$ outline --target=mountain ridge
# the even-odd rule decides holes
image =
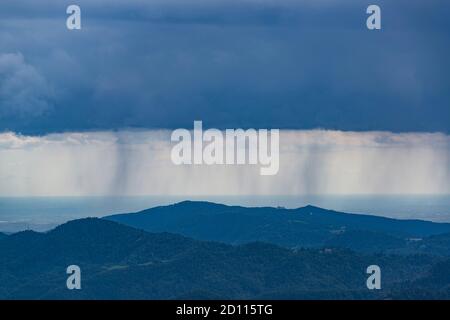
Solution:
[[[102,219],[118,222],[151,232],[169,232],[184,235],[188,237],[200,240],[217,241],[232,244],[240,244],[255,241],[262,241],[288,247],[320,247],[332,245],[334,241],[342,243],[347,235],[346,243],[351,244],[349,240],[353,235],[355,246],[348,245],[348,249],[374,252],[377,248],[386,249],[397,249],[391,245],[395,243],[404,250],[409,250],[411,239],[421,239],[433,236],[450,233],[450,224],[418,220],[406,220],[334,211],[310,205],[295,209],[264,207],[255,207],[229,206],[208,202],[185,201],[171,205],[156,207],[129,214],[122,214],[107,216]],[[378,246],[370,243],[363,247],[356,236],[358,231],[360,239],[368,240],[377,238],[380,242]]]
[[[249,299],[266,298],[341,299],[345,298],[366,299],[389,298],[391,289],[402,288],[403,284],[426,277],[442,259],[421,255],[402,256],[357,254],[346,249],[290,249],[267,243],[255,242],[234,246],[227,244],[194,240],[179,235],[166,233],[150,233],[103,219],[86,218],[69,222],[48,232],[42,233],[25,231],[12,235],[0,241],[0,298],[9,299],[194,299],[199,297],[205,299]],[[365,286],[367,265],[378,263],[383,269],[383,292],[369,291]],[[66,267],[73,264],[80,266],[82,273],[82,290],[66,290]]]

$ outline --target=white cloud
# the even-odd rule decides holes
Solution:
[[[259,166],[174,166],[170,159],[170,131],[147,131],[95,132],[55,134],[39,137],[22,136],[11,133],[0,134],[0,196],[110,195],[178,195],[182,196],[209,195],[290,195],[313,194],[450,194],[450,136],[442,134],[419,133],[399,134],[384,132],[348,132],[315,130],[309,131],[280,131],[280,170],[277,176],[259,176]]]

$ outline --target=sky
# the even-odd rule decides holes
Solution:
[[[369,31],[366,27],[366,7],[373,2],[355,0],[333,1],[329,0],[299,1],[246,0],[132,1],[81,0],[77,1],[38,0],[1,1],[0,8],[0,129],[29,134],[87,130],[117,130],[125,127],[155,129],[186,127],[199,118],[211,127],[268,127],[284,129],[326,129],[355,131],[384,130],[395,132],[449,132],[450,71],[450,19],[450,4],[446,1],[376,1],[382,9],[382,31]],[[68,31],[65,25],[67,4],[76,3],[82,8],[82,30]]]
[[[258,165],[211,165],[175,166],[170,159],[171,149],[170,136],[171,132],[167,130],[146,130],[142,131],[97,132],[53,134],[42,137],[19,136],[12,134],[0,134],[0,196],[131,196],[155,195],[162,196],[211,196],[290,195],[373,195],[450,194],[450,136],[442,134],[394,134],[383,132],[348,132],[324,130],[296,130],[282,131],[280,135],[280,170],[275,176],[261,176]]]
[[[77,0],[18,0],[0,2],[0,196],[63,195],[209,194],[400,193],[450,193],[450,61],[450,5],[448,1],[272,0],[128,0]],[[193,120],[201,120],[208,128],[274,128],[282,130],[280,173],[274,177],[261,178],[253,168],[241,167],[201,168],[175,167],[166,159],[171,152],[167,133],[176,128],[192,128]],[[69,31],[66,27],[66,9],[69,4],[79,4],[82,14],[82,29]],[[382,30],[369,31],[366,26],[368,4],[378,4],[382,11]]]

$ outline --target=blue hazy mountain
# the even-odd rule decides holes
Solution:
[[[47,233],[26,231],[11,235],[0,240],[0,299],[140,299],[253,298],[327,299],[360,298],[371,299],[390,298],[392,293],[402,296],[401,288],[406,288],[417,279],[434,276],[432,271],[436,269],[448,278],[450,270],[438,266],[446,259],[423,255],[378,255],[358,254],[347,250],[335,249],[291,249],[265,243],[252,243],[234,246],[216,242],[193,240],[180,235],[165,233],[150,233],[103,219],[83,219],[66,223]],[[366,290],[366,267],[374,262],[383,269],[383,290],[377,292]],[[82,270],[82,290],[66,290],[66,267],[76,263]],[[436,282],[433,288],[439,292],[443,286]]]
[[[408,252],[427,251],[427,245],[428,237],[450,233],[450,223],[436,223],[418,220],[401,220],[375,216],[343,213],[311,206],[295,209],[273,208],[269,207],[249,208],[237,206],[229,206],[206,202],[186,201],[172,205],[153,208],[136,213],[113,215],[104,218],[151,232],[168,232],[175,233],[201,240],[216,241],[232,244],[240,244],[257,241],[261,241],[288,247],[313,247],[334,246],[347,248],[358,251],[371,252]],[[450,252],[441,248],[440,252]],[[430,240],[432,245],[438,244]]]

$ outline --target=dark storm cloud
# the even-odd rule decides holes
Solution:
[[[26,64],[21,54],[0,54],[0,102],[2,106],[0,110],[0,116],[7,117],[12,114],[21,118],[34,117],[39,117],[48,110],[49,106],[48,101],[52,98],[51,90],[45,80],[33,67]]]
[[[250,1],[142,1],[95,0],[85,1],[18,1],[0,4],[0,61],[10,57],[21,57],[20,64],[32,74],[11,90],[2,90],[13,73],[0,70],[0,129],[31,133],[135,127],[160,128],[191,127],[193,120],[200,119],[207,126],[223,128],[232,127],[323,128],[347,130],[436,131],[450,132],[450,43],[450,3],[443,1]],[[382,31],[368,31],[365,26],[365,8],[373,2],[382,6]],[[82,7],[82,31],[68,31],[65,27],[65,8],[74,2]],[[20,101],[20,107],[13,107],[11,101]]]

